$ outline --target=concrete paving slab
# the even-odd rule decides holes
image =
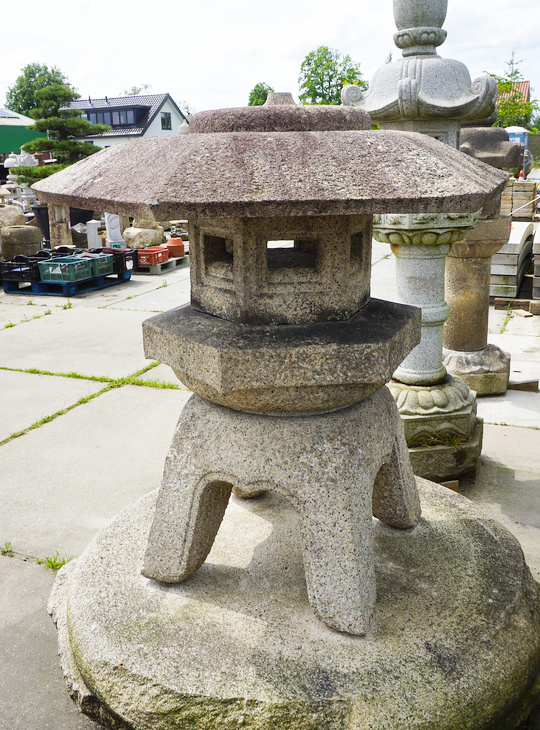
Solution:
[[[385,243],[379,242],[372,238],[372,266],[382,259],[386,258],[389,256],[393,256],[391,249],[389,245]]]
[[[506,326],[506,330],[505,334],[515,336],[525,336],[540,337],[540,316],[536,315],[529,317],[523,317],[513,313]]]
[[[490,336],[489,341],[494,344],[500,347],[507,352],[514,358],[521,361],[529,361],[540,364],[540,337],[533,337],[518,335],[511,335],[504,333]]]
[[[80,399],[98,392],[107,384],[90,381],[0,370],[0,411],[2,415],[0,422],[0,441],[14,433],[29,427],[38,421],[76,403]]]
[[[51,372],[76,372],[83,375],[102,376],[114,378],[126,376],[146,366],[147,362],[143,353],[141,324],[147,315],[141,312],[128,312],[74,308],[59,311],[53,316],[44,317],[12,328],[0,330],[0,366],[27,369],[34,368]]]
[[[499,334],[504,325],[506,318],[507,314],[506,310],[495,310],[493,306],[489,307],[488,324],[488,341],[491,342],[492,340],[490,336],[492,334]]]
[[[125,310],[134,310],[150,312],[162,312],[186,304],[190,302],[190,281],[188,277],[180,280],[164,279],[160,286],[147,293],[132,298],[116,304],[114,308]]]
[[[475,480],[460,480],[460,492],[480,505],[490,516],[499,521],[512,532],[521,543],[528,564],[536,580],[540,582],[540,511],[538,507],[540,500],[540,431],[525,428],[507,427],[485,424],[482,454]]]
[[[31,320],[35,317],[43,316],[46,311],[50,310],[51,314],[59,310],[55,308],[51,308],[50,301],[36,303],[33,299],[30,306],[27,300],[21,301],[20,297],[13,297],[8,300],[5,296],[0,299],[0,328],[4,328],[7,323],[17,324]]]
[[[45,609],[56,573],[36,564],[0,555],[0,677],[0,727],[11,730],[99,730],[99,726],[80,713],[70,698],[65,686],[58,658],[56,630]]]
[[[526,428],[540,428],[540,393],[518,391],[514,390],[508,390],[505,395],[484,397],[477,399],[477,413],[488,424],[515,426]]]
[[[398,301],[397,296],[395,279],[396,263],[395,256],[390,253],[389,247],[385,243],[386,247],[386,255],[372,265],[371,274],[371,297],[390,301]]]
[[[46,424],[0,447],[2,462],[0,532],[0,544],[10,540],[15,551],[36,557],[51,555],[58,551],[62,555],[79,555],[96,532],[123,507],[160,485],[164,461],[181,409],[190,396],[188,391],[131,386],[125,386],[105,393]]]
[[[140,376],[140,379],[144,381],[152,381],[156,380],[162,383],[170,383],[178,386],[183,389],[186,389],[180,382],[174,373],[171,367],[160,363],[157,367],[153,368]]]

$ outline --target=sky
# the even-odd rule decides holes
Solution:
[[[270,0],[264,4],[245,0],[200,0],[196,2],[160,0],[155,4],[140,0],[78,0],[69,4],[62,0],[28,0],[23,4],[3,4],[3,51],[0,69],[0,105],[5,102],[5,94],[27,63],[36,62],[59,67],[83,98],[123,95],[123,90],[149,83],[149,93],[169,93],[184,112],[184,100],[193,111],[246,105],[251,88],[258,82],[267,82],[277,91],[290,91],[298,101],[298,76],[303,58],[322,44],[330,47],[360,63],[364,79],[369,80],[391,51],[396,61],[402,52],[394,46],[392,0]],[[532,82],[534,98],[540,99],[540,0],[449,0],[445,25],[449,37],[439,49],[440,56],[459,60],[468,67],[472,80],[486,71],[502,74],[514,49],[523,78]]]

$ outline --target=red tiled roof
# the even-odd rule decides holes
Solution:
[[[526,102],[530,102],[530,81],[520,81],[518,82],[513,82],[512,86],[513,86],[512,94],[518,92],[521,98],[521,101]],[[500,99],[508,98],[511,94],[508,92],[504,92],[499,94]]]

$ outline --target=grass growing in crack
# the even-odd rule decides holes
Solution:
[[[36,306],[34,302],[30,299],[26,304],[28,305],[26,306]]]
[[[6,371],[71,378],[106,383],[105,387],[93,394],[81,398],[75,403],[43,418],[23,430],[13,433],[0,442],[1,446],[49,422],[81,405],[86,403],[111,390],[127,385],[133,385],[164,389],[186,389],[173,383],[166,383],[156,380],[142,380],[140,376],[158,366],[161,362],[156,361],[126,377],[116,379],[103,376],[86,376],[74,372],[68,373],[57,373],[34,368],[30,369],[0,367],[0,371]]]
[[[12,543],[10,542],[6,542],[1,546],[0,547],[0,554],[2,555],[11,557],[14,553],[12,549]]]
[[[4,328],[8,328],[15,327],[17,323],[9,322],[4,325]]]
[[[46,416],[25,429],[11,434],[5,439],[0,442],[0,446],[4,445],[12,440],[40,427],[41,426],[54,420],[58,417],[67,413],[79,406],[92,400],[102,394],[110,390],[114,387],[111,383],[104,388],[94,394],[81,398],[75,403],[50,415]]]
[[[445,446],[457,448],[461,448],[466,443],[467,439],[458,435],[452,435],[437,437],[433,436],[424,438],[417,443],[409,445],[412,447],[424,447],[422,448],[437,446]]]
[[[56,305],[57,307],[62,309],[65,310],[71,309],[73,305],[72,304],[68,299],[67,303],[66,303],[62,305]]]
[[[168,284],[168,283],[165,279],[163,282],[158,288],[166,288]]]
[[[513,300],[511,300],[508,305],[507,304],[506,311],[507,313],[500,332],[502,335],[506,330],[507,326],[509,322],[513,317],[513,315],[511,309],[512,304]]]
[[[68,562],[73,559],[74,556],[65,556],[61,557],[57,551],[54,555],[36,559],[38,564],[42,565],[56,571],[62,567]]]

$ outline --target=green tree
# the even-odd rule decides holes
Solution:
[[[529,129],[533,129],[532,119],[533,113],[539,109],[538,101],[525,102],[516,84],[524,80],[519,68],[521,61],[516,61],[514,50],[510,58],[506,63],[507,69],[505,76],[490,74],[497,81],[498,93],[497,107],[498,115],[497,124],[504,127],[513,126],[521,126]]]
[[[143,84],[139,86],[133,86],[128,90],[125,89],[122,93],[125,96],[133,96],[142,94],[150,89],[150,84]]]
[[[264,82],[258,82],[253,88],[250,92],[249,96],[248,105],[251,106],[258,106],[263,105],[266,101],[268,94],[276,90]]]
[[[37,63],[31,63],[24,67],[21,74],[16,80],[13,86],[9,87],[6,96],[6,104],[7,108],[15,112],[28,115],[30,111],[36,108],[39,104],[36,94],[39,90],[55,84],[61,84],[67,86],[75,93],[74,89],[68,81],[67,77],[55,66],[50,67]]]
[[[22,182],[29,184],[48,176],[102,149],[91,142],[77,141],[77,137],[101,135],[111,127],[101,124],[95,125],[83,118],[80,110],[67,108],[78,96],[70,86],[62,84],[54,84],[36,91],[37,108],[30,111],[36,122],[29,128],[34,131],[47,132],[47,138],[37,138],[23,145],[23,149],[28,152],[49,151],[57,159],[57,163],[43,166],[14,168],[14,172]]]
[[[368,84],[363,80],[359,64],[353,62],[349,55],[342,56],[339,52],[326,46],[320,46],[314,51],[308,53],[301,65],[299,80],[300,90],[299,98],[305,104],[315,104],[336,105],[341,103],[341,91],[343,86],[347,84],[355,84],[366,90]]]

